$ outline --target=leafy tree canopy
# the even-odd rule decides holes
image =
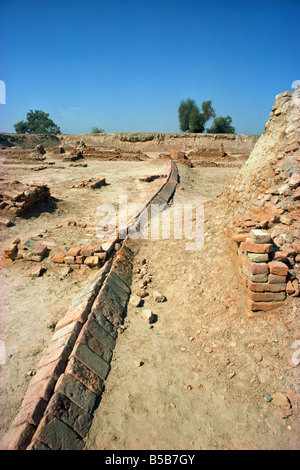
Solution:
[[[180,128],[182,132],[200,133],[204,132],[205,124],[208,120],[215,116],[215,112],[212,106],[212,101],[203,101],[201,108],[201,112],[195,101],[191,99],[187,99],[186,101],[181,101],[178,111]]]
[[[27,120],[25,121],[23,120],[15,124],[14,126],[16,133],[21,134],[19,133],[32,134],[47,134],[56,135],[61,134],[60,128],[50,119],[48,114],[41,110],[30,110],[27,114]]]
[[[209,133],[235,133],[235,129],[231,124],[233,119],[229,116],[224,117],[222,116],[221,116],[214,118],[211,128],[206,131]]]

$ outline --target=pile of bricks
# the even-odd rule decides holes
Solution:
[[[115,243],[115,239],[111,241],[107,241],[101,245],[92,244],[87,246],[78,246],[69,248],[67,251],[61,251],[55,254],[52,258],[52,262],[59,264],[64,264],[68,265],[72,268],[78,268],[82,265],[86,265],[92,268],[98,269],[103,266],[107,258],[114,248],[117,249],[120,247],[120,244]]]
[[[299,283],[297,277],[289,270],[290,259],[296,254],[296,250],[292,251],[276,250],[276,246],[273,241],[270,234],[267,230],[259,229],[253,229],[248,233],[236,233],[227,226],[228,246],[237,267],[237,272],[243,283],[247,288],[248,297],[247,302],[249,309],[254,312],[261,311],[268,311],[276,309],[282,306],[286,298],[287,294],[294,297],[299,296]]]
[[[106,179],[103,177],[98,178],[94,177],[93,177],[86,180],[81,181],[78,183],[77,183],[70,187],[73,188],[85,188],[96,189],[106,185]]]
[[[44,184],[41,185],[33,184],[28,185],[17,181],[11,182],[2,182],[0,185],[0,210],[2,215],[13,216],[21,216],[25,214],[42,201],[43,201],[50,197],[50,190],[48,186]]]
[[[37,372],[32,378],[18,413],[13,422],[11,428],[4,439],[4,448],[11,450],[80,450],[84,448],[84,439],[91,425],[95,406],[104,389],[104,383],[110,370],[110,363],[131,291],[131,282],[134,257],[138,250],[138,240],[132,240],[128,234],[125,239],[116,238],[112,244],[120,243],[120,247],[114,258],[108,259],[93,279],[75,299],[64,317],[56,324],[55,331],[48,347],[38,365]],[[178,178],[176,165],[172,161],[166,180],[144,205],[137,215],[129,221],[127,228],[138,221],[139,215],[160,197],[165,201],[169,200],[175,189]]]

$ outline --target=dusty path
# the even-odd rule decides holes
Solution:
[[[232,263],[224,253],[221,212],[214,202],[208,202],[205,211],[205,245],[201,251],[186,251],[186,240],[145,240],[141,242],[140,250],[135,260],[136,270],[132,288],[133,293],[140,289],[141,280],[137,271],[143,270],[153,277],[148,287],[149,296],[144,299],[144,305],[138,308],[129,305],[124,332],[119,336],[105,390],[98,408],[95,412],[93,423],[86,441],[86,449],[156,449],[160,450],[187,449],[299,449],[299,410],[295,407],[291,416],[286,417],[285,402],[267,401],[269,395],[284,398],[293,388],[296,372],[287,363],[294,340],[297,316],[296,308],[291,303],[289,317],[266,315],[250,319],[246,314],[244,304],[244,292],[235,276]],[[229,174],[190,170],[179,166],[181,181],[175,196],[175,203],[202,202],[214,197],[219,191]],[[157,321],[149,326],[142,314],[143,308],[150,308],[157,316]],[[154,290],[161,292],[168,300],[162,303],[155,302],[152,295]]]

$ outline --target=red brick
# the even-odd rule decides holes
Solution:
[[[292,282],[290,281],[289,281],[286,286],[286,291],[288,295],[294,294],[295,290]]]
[[[247,304],[251,311],[270,311],[274,309],[276,309],[283,306],[284,304],[284,302],[256,302],[251,299],[247,299]]]
[[[296,254],[300,254],[300,239],[296,239],[293,243],[292,246],[296,253]]]
[[[64,260],[65,254],[61,253],[57,253],[57,255],[56,253],[52,259],[53,262],[58,263],[64,263]]]
[[[281,276],[285,276],[288,274],[288,270],[289,270],[288,266],[282,262],[278,261],[273,261],[269,263],[268,264],[270,271],[270,273],[276,275]]]
[[[300,200],[300,187],[298,187],[294,192],[292,196],[295,201]]]
[[[56,361],[54,361],[38,369],[36,374],[31,380],[31,385],[35,384],[41,380],[47,379],[52,377],[56,381],[60,375],[64,370],[66,365],[66,362],[60,358]]]
[[[268,253],[272,251],[273,249],[273,245],[271,244],[257,244],[250,241],[246,241],[241,244],[241,249],[246,252],[259,253]]]
[[[92,302],[89,298],[88,300],[83,301],[79,304],[71,308],[67,313],[57,324],[55,328],[55,332],[56,331],[65,326],[76,321],[83,323],[85,322],[87,318],[91,308]]]
[[[17,245],[12,243],[4,248],[3,255],[4,258],[9,258],[13,260],[17,257]]]
[[[102,378],[74,357],[71,357],[66,368],[65,373],[68,373],[78,380],[87,388],[98,396],[103,392],[104,382]]]
[[[89,257],[93,255],[95,251],[97,251],[94,246],[85,246],[81,247],[81,252],[80,252],[82,256]]]
[[[248,291],[249,295],[250,299],[251,299],[256,302],[261,302],[278,301],[284,301],[286,296],[284,292],[275,293],[271,292],[254,292],[250,290]]]
[[[36,427],[26,422],[17,427],[12,427],[9,431],[4,437],[1,443],[1,450],[25,450],[29,444],[35,431]]]
[[[38,247],[34,249],[31,253],[33,255],[39,255],[44,256],[46,254],[47,250],[47,246],[43,245],[39,245]]]
[[[298,297],[300,295],[300,291],[299,284],[297,279],[296,279],[292,281],[293,289],[294,287],[295,291],[293,294],[290,295],[293,297]]]
[[[43,399],[37,396],[30,401],[25,401],[27,402],[22,403],[20,411],[16,417],[13,422],[13,426],[18,426],[26,422],[27,422],[37,427],[43,415],[47,405],[47,401],[43,400]]]
[[[249,279],[248,285],[249,289],[254,292],[284,292],[286,289],[286,284],[284,283],[271,284],[269,283],[257,283],[251,282]]]
[[[71,428],[61,421],[52,415],[48,414],[43,417],[39,426],[35,434],[34,433],[34,438],[40,441],[46,445],[53,450],[82,450],[84,446],[84,442],[83,441],[78,434],[74,432]]]
[[[70,427],[78,434],[83,438],[86,436],[92,423],[92,415],[81,408],[71,401],[68,397],[63,394],[59,393],[55,393],[52,397],[47,407],[46,414],[49,414],[55,416]]]
[[[281,284],[286,282],[286,276],[282,276],[271,274],[270,273],[268,282],[271,284]]]
[[[81,251],[81,247],[73,247],[68,251],[68,255],[71,256],[75,257],[79,256]]]
[[[57,382],[55,388],[55,392],[61,393],[68,397],[77,405],[89,413],[92,413],[96,402],[96,394],[90,390],[72,375],[70,374],[62,374]]]
[[[101,357],[108,363],[110,363],[112,356],[112,351],[94,336],[84,327],[81,332],[79,336],[78,341],[84,343],[82,344],[86,344],[89,349],[90,349],[100,357]]]
[[[269,271],[268,265],[265,263],[254,263],[248,262],[247,264],[247,268],[251,274],[255,274],[253,275],[260,274],[267,274]]]
[[[30,402],[34,399],[38,397],[48,402],[53,392],[55,385],[56,381],[57,380],[52,377],[47,377],[35,383],[30,382],[24,397],[23,402],[24,404]]]
[[[82,363],[100,377],[105,380],[108,374],[110,367],[108,363],[101,357],[94,353],[86,344],[78,342],[72,352],[72,357],[74,357]]]
[[[295,209],[295,210],[290,213],[290,214],[292,218],[292,219],[296,220],[300,220],[300,209]]]
[[[43,356],[38,364],[38,367],[42,367],[54,361],[56,361],[60,359],[65,360],[67,360],[72,350],[70,346],[67,344],[63,344],[63,345],[54,349],[53,349]]]
[[[271,241],[271,237],[270,233],[266,230],[258,229],[252,229],[250,233],[250,237],[254,244],[269,244]]]

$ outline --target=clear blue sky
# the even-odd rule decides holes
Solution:
[[[212,100],[217,115],[231,115],[237,133],[261,134],[274,101],[275,95],[292,88],[293,80],[300,80],[300,0],[97,0],[0,0],[0,79],[6,83],[6,104],[0,104],[0,131],[14,132],[13,124],[25,118],[30,109],[40,109],[48,113],[63,133],[88,133],[94,125],[108,132],[179,132],[178,109],[181,99],[193,98],[200,107],[203,100]]]

